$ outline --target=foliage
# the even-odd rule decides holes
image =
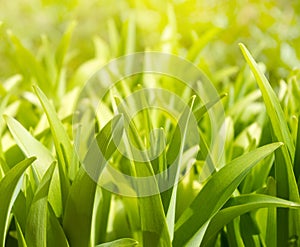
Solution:
[[[299,59],[300,25],[299,1],[272,0],[268,1],[199,1],[117,0],[67,1],[43,0],[23,1],[1,1],[0,46],[0,136],[0,241],[2,246],[238,246],[300,246],[300,100],[300,78]],[[85,121],[87,128],[96,130],[92,136],[86,133],[84,142],[78,143],[74,130],[73,116],[80,93],[85,83],[96,71],[114,58],[145,50],[175,54],[190,61],[203,71],[218,91],[220,97],[204,103],[193,90],[186,89],[178,80],[161,75],[140,74],[121,80],[103,99],[101,111],[93,122]],[[146,197],[131,197],[112,192],[98,185],[85,166],[93,147],[99,148],[104,156],[97,160],[102,169],[95,172],[99,177],[108,164],[124,174],[136,177],[155,176],[168,168],[174,161],[178,168],[175,176],[183,176],[179,183],[164,191],[159,192],[154,178],[150,186],[156,193]],[[144,88],[149,88],[153,83],[161,88],[167,85],[168,90],[181,98],[187,107],[181,107],[178,123],[164,112],[146,109],[132,119],[129,111],[134,105],[124,105],[124,99]],[[163,147],[157,158],[150,161],[136,162],[123,155],[117,148],[126,130],[129,134],[127,139],[141,150],[148,148],[151,143],[157,144],[155,148]],[[215,122],[225,134],[223,153],[217,152],[218,144],[212,145],[210,111],[222,103],[226,118]],[[187,144],[191,135],[192,116],[195,116],[200,142],[193,149]],[[149,134],[154,127],[160,129],[154,135]],[[121,181],[114,190],[123,190]],[[78,154],[85,154],[86,159],[79,159]],[[131,153],[130,147],[126,146],[126,152]],[[142,184],[146,189],[150,184]]]

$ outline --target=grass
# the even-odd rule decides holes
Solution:
[[[96,0],[89,3],[82,1],[35,1],[33,7],[25,3],[15,10],[17,16],[24,7],[29,21],[22,23],[0,10],[4,18],[0,25],[2,47],[0,51],[5,60],[0,62],[0,136],[0,246],[179,246],[300,246],[300,201],[299,197],[300,179],[300,117],[299,57],[298,2],[292,0],[290,5],[274,0],[267,3],[238,1],[235,5],[212,1],[120,1],[116,4]],[[146,51],[164,52],[162,64],[156,55],[152,68],[170,70],[174,74],[141,72],[122,78],[114,76],[130,71],[132,64],[138,71],[140,64],[137,60],[121,56]],[[105,84],[93,84],[98,77],[90,77],[101,69],[106,80],[118,79],[104,95]],[[38,10],[44,14],[42,18],[47,35],[39,37],[40,23],[32,21]],[[183,78],[194,78],[195,67],[199,69],[201,80],[184,83]],[[87,82],[104,88],[85,87]],[[167,53],[181,56],[177,60]],[[7,11],[11,8],[11,3],[6,4]],[[98,106],[99,95],[103,96]]]

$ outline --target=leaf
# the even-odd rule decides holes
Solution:
[[[196,108],[193,112],[194,115],[198,123],[199,123],[202,118],[206,112],[210,109],[222,99],[228,95],[227,93],[222,93],[219,97],[207,103],[203,106]]]
[[[32,201],[28,215],[25,233],[25,237],[26,241],[29,246],[36,246],[40,247],[47,246],[47,221],[48,199],[49,189],[51,181],[55,168],[55,163],[52,164],[47,171],[43,177],[35,193],[34,197]]]
[[[300,208],[300,204],[285,200],[275,197],[267,195],[253,194],[243,195],[229,199],[229,201],[224,205],[224,209],[220,210],[211,220],[206,232],[201,246],[206,246],[212,238],[213,239],[218,232],[233,219],[241,215],[254,210],[265,207],[273,207],[296,208]]]
[[[38,87],[34,86],[35,93],[38,97],[41,104],[47,116],[52,134],[58,158],[58,164],[61,186],[62,200],[64,205],[68,194],[69,186],[70,186],[67,177],[68,171],[68,167],[72,159],[73,149],[71,143],[65,130],[61,122],[58,118],[54,108],[50,103],[42,91]]]
[[[37,159],[34,163],[33,165],[39,177],[40,180],[49,166],[54,160],[49,150],[48,150],[27,131],[18,121],[11,117],[6,115],[4,117],[6,121],[10,131],[12,134],[17,144],[21,149],[27,157],[33,156],[37,157]]]
[[[72,185],[66,205],[64,218],[63,221],[63,227],[69,240],[70,246],[91,246],[91,232],[93,209],[94,204],[95,192],[97,185],[97,180],[107,163],[107,161],[115,151],[117,146],[121,139],[123,132],[123,119],[122,115],[117,115],[102,129],[93,142],[85,158],[83,166],[79,171]],[[103,156],[99,156],[99,152],[101,152]]]
[[[170,239],[161,198],[159,194],[159,190],[152,166],[147,154],[142,154],[145,161],[142,166],[132,161],[131,172],[135,175],[139,177],[147,177],[147,180],[142,181],[139,186],[135,188],[137,192],[142,191],[142,193],[146,192],[148,196],[138,197],[139,212],[140,214],[142,235],[141,238],[145,246],[150,243],[154,245],[170,246]],[[126,106],[120,104],[120,99],[116,96],[115,99],[119,106],[118,109],[120,111],[124,114],[124,119],[128,124],[128,131],[132,138],[131,139],[139,150],[144,150],[144,146],[140,136],[139,135],[136,127],[130,119]],[[130,145],[126,145],[127,151],[132,154]],[[127,134],[125,136],[126,141],[129,142]],[[131,224],[136,224],[136,222],[131,222]]]
[[[28,49],[24,47],[20,40],[10,31],[8,31],[8,35],[10,39],[13,44],[15,49],[17,64],[22,72],[23,75],[30,79],[33,77],[41,88],[44,90],[48,90],[51,89],[51,83],[44,68],[41,64],[32,53]]]
[[[73,31],[76,25],[76,21],[75,23],[74,21],[70,23],[61,40],[57,48],[55,55],[55,57],[57,68],[60,71],[62,67],[66,56],[67,50],[69,46]]]
[[[283,144],[279,143],[274,143],[259,148],[240,157],[232,161],[217,172],[214,173],[193,201],[188,209],[186,209],[175,225],[175,233],[173,243],[174,246],[182,246],[189,241],[189,239],[193,237],[201,227],[217,213],[229,198],[240,183],[254,166],[261,160],[270,154]]]
[[[177,167],[176,172],[171,179],[174,179],[174,185],[172,188],[172,192],[170,196],[169,200],[165,200],[168,208],[166,217],[168,226],[169,233],[171,241],[173,240],[175,218],[176,200],[178,184],[177,183],[180,174],[180,170],[182,163],[183,156],[187,142],[189,128],[189,124],[191,121],[193,115],[192,111],[195,101],[195,97],[193,97],[190,103],[186,108],[182,114],[177,125],[175,130],[171,141],[169,147],[167,154],[167,162],[171,165]],[[198,149],[194,151],[195,158],[197,153]],[[184,127],[182,131],[182,126]]]
[[[298,189],[300,189],[300,115],[298,118],[297,136],[296,144],[296,148],[294,162],[294,173],[297,180],[298,185]]]
[[[24,235],[23,234],[22,230],[18,222],[16,221],[18,220],[15,220],[16,226],[17,238],[18,242],[18,246],[21,247],[27,247],[27,246]]]
[[[124,239],[119,239],[114,241],[105,243],[98,245],[94,246],[97,247],[126,247],[137,246],[138,244],[138,242],[136,240],[128,238],[122,238]]]
[[[277,182],[277,196],[281,198],[288,199],[293,201],[300,202],[298,188],[295,176],[294,176],[292,160],[293,160],[295,153],[295,148],[293,144],[293,140],[289,131],[280,102],[264,74],[260,71],[257,64],[247,49],[243,44],[239,44],[244,56],[252,71],[260,88],[266,107],[269,118],[270,118],[273,131],[274,141],[284,142],[282,143],[286,144],[275,152],[275,178]],[[300,212],[294,210],[289,212],[285,209],[277,209],[277,231],[281,233],[277,235],[278,245],[286,245],[289,238],[289,234],[294,235],[298,235],[300,231]],[[294,224],[289,218],[294,220]],[[292,215],[289,217],[289,213]]]
[[[5,239],[6,235],[9,225],[9,216],[11,209],[19,191],[20,191],[21,187],[18,183],[25,170],[37,159],[33,157],[24,160],[16,165],[11,169],[7,173],[0,183],[0,200],[1,204],[0,219],[0,243],[2,247],[6,246],[5,245]]]
[[[69,247],[68,241],[65,234],[63,229],[59,221],[56,217],[54,212],[50,204],[48,204],[48,209],[47,228],[47,246],[54,246],[65,247]]]

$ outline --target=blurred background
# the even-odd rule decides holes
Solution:
[[[67,68],[69,76],[84,62],[98,56],[108,60],[130,52],[149,50],[169,52],[182,56],[192,61],[205,71],[215,84],[221,84],[226,80],[234,78],[239,68],[245,64],[237,44],[241,42],[246,44],[258,61],[263,62],[266,66],[271,83],[276,83],[279,78],[286,78],[292,69],[300,65],[300,0],[269,0],[265,1],[233,0],[228,1],[214,0],[175,0],[171,1],[163,0],[66,0],[62,1],[54,0],[16,0],[12,1],[0,0],[0,18],[2,22],[0,30],[0,80],[19,72],[14,50],[11,40],[7,33],[11,32],[19,38],[24,46],[39,58],[43,52],[43,44],[46,36],[50,47],[55,50],[63,34],[72,21],[76,22],[71,42]],[[108,49],[99,49],[99,42],[104,42]],[[125,42],[132,42],[126,46]]]

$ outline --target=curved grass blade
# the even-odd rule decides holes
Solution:
[[[293,169],[293,161],[295,153],[295,149],[291,135],[288,128],[287,122],[285,119],[279,100],[276,95],[266,77],[259,69],[257,64],[246,47],[242,44],[240,44],[241,50],[255,77],[262,94],[266,107],[269,118],[270,118],[273,131],[272,134],[274,141],[284,142],[282,143],[286,144],[275,152],[275,178],[277,182],[277,196],[284,199],[288,199],[293,201],[300,202],[299,195],[299,191]],[[300,211],[282,209],[278,208],[277,211],[277,231],[281,233],[277,235],[278,246],[284,246],[288,243],[289,235],[295,235],[300,236]]]
[[[232,198],[224,205],[224,209],[220,210],[211,220],[201,244],[201,246],[207,246],[210,240],[214,238],[217,233],[226,225],[232,220],[237,217],[250,211],[265,207],[272,207],[295,208],[300,208],[300,204],[275,197],[267,195],[257,194],[250,194],[248,195],[244,195]]]
[[[20,189],[20,186],[18,186],[18,183],[25,170],[37,159],[33,157],[24,160],[16,165],[11,169],[7,173],[0,183],[0,200],[1,204],[0,219],[0,245],[3,247],[5,246],[5,241],[6,233],[8,229],[9,225],[8,226],[9,220],[9,215],[15,199]]]
[[[55,168],[56,164],[52,163],[43,177],[36,191],[28,214],[25,234],[25,238],[28,245],[33,247],[35,246],[40,247],[47,246],[47,221],[48,199],[49,189],[52,178]]]
[[[128,247],[137,246],[138,244],[138,242],[136,240],[128,238],[122,238],[124,239],[119,239],[114,241],[105,243],[98,245],[94,246],[97,247]]]
[[[65,130],[55,111],[54,107],[50,103],[46,96],[44,94],[38,87],[34,86],[35,93],[38,97],[41,104],[46,114],[48,119],[56,150],[58,158],[58,164],[60,179],[61,186],[62,200],[63,204],[65,204],[67,197],[70,185],[68,179],[68,168],[70,163],[72,159],[73,149],[71,143]]]
[[[173,242],[173,246],[182,246],[188,242],[206,222],[212,218],[221,208],[230,197],[240,183],[254,166],[261,160],[273,152],[283,144],[279,143],[274,143],[259,148],[240,157],[234,160],[217,172],[213,174],[191,204],[189,208],[185,211],[176,223],[175,228],[175,233]]]
[[[27,157],[33,156],[37,157],[37,159],[34,163],[33,165],[39,177],[40,180],[48,168],[50,164],[55,160],[49,150],[45,147],[30,134],[18,121],[11,117],[6,115],[4,117],[7,123],[9,129],[15,140],[17,144],[21,149]]]
[[[93,211],[95,195],[97,184],[94,180],[96,178],[90,176],[83,167],[81,167],[72,185],[66,205],[64,218],[63,221],[63,227],[69,240],[70,245],[75,247],[88,246],[93,245],[91,238],[91,231]],[[115,151],[117,146],[121,139],[123,132],[123,115],[118,115],[111,120],[100,132],[96,137],[89,150],[84,162],[87,166],[86,169],[93,169],[96,163],[97,168],[92,172],[95,172],[98,178],[107,161]],[[104,157],[100,158],[94,155],[99,150],[99,148]]]

